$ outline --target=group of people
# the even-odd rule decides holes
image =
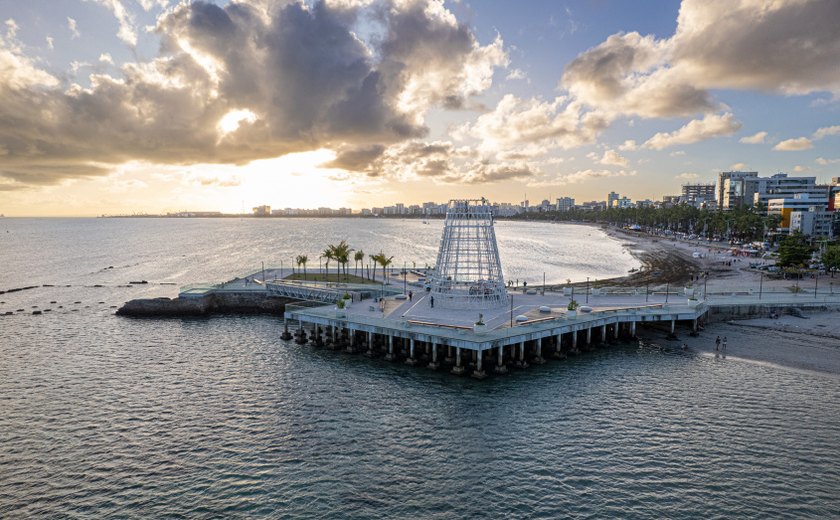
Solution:
[[[727,338],[725,335],[721,341],[721,336],[717,336],[716,340],[715,341],[715,346],[716,344],[715,350],[726,350],[727,346]]]

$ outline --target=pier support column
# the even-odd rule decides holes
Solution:
[[[587,345],[591,344],[592,336],[592,329],[591,327],[587,329],[586,334],[586,343]]]
[[[451,371],[453,374],[460,375],[464,374],[464,368],[461,362],[461,347],[455,347],[456,354],[455,358],[457,363],[453,367]]]
[[[692,327],[692,331],[695,333],[697,333],[698,329],[698,319],[694,317]]]
[[[367,349],[366,355],[369,357],[374,357],[373,344],[373,333],[368,331],[367,335],[368,351]]]
[[[453,349],[452,345],[445,348],[447,348],[447,355],[443,361],[447,364],[453,364],[454,362]]]
[[[565,359],[566,355],[562,351],[562,334],[558,334],[555,338],[555,350],[552,357],[556,359]]]
[[[532,361],[536,364],[544,364],[545,360],[542,356],[543,338],[539,338],[541,339],[536,340],[535,351],[535,356]]]
[[[504,363],[504,346],[498,346],[497,349],[497,364],[495,368],[495,372],[499,374],[507,373],[507,368]]]
[[[414,356],[415,350],[415,342],[414,338],[409,338],[409,356],[406,360],[405,363],[412,366],[416,365],[417,361]]]
[[[384,359],[388,361],[392,361],[396,358],[394,358],[393,349],[393,335],[388,335],[388,352],[385,356]]]
[[[606,342],[607,340],[607,326],[605,323],[601,328],[601,342]]]
[[[675,333],[675,328],[676,320],[674,319],[671,320],[670,330],[670,334],[672,337]]]
[[[281,339],[285,341],[292,339],[292,335],[289,331],[288,328],[288,324],[286,319],[284,316],[284,331],[281,335]]]
[[[578,348],[578,331],[572,331],[571,334],[571,352],[574,354],[578,354],[581,352]]]
[[[521,368],[526,368],[529,366],[525,360],[525,355],[524,357],[525,349],[525,342],[521,342],[519,345],[519,354],[518,359],[515,364],[516,367]]]
[[[630,323],[630,334],[632,338],[635,338],[636,336],[636,322],[634,321]]]
[[[619,337],[619,330],[620,324],[617,322],[616,321],[614,332],[614,339],[616,339],[616,341]]]
[[[355,341],[356,331],[351,329],[347,329],[349,330],[349,344],[346,349],[346,352],[351,353],[355,353]]]
[[[431,348],[432,352],[432,356],[431,361],[428,365],[428,368],[435,370],[439,368],[439,365],[437,361],[437,344],[433,342]]]
[[[487,377],[485,372],[483,369],[483,350],[476,350],[476,367],[472,374],[472,377],[478,379],[483,379]]]

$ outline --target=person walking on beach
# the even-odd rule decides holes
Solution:
[[[413,297],[413,291],[409,291],[408,294],[409,301],[412,301]]]
[[[434,297],[432,296],[430,296],[430,304],[431,308],[434,308]]]
[[[727,346],[727,338],[725,335],[722,341],[722,350],[726,350]]]
[[[718,335],[715,341],[715,346],[716,344],[715,350],[719,350],[720,345],[721,343],[721,339]]]

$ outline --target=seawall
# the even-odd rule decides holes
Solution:
[[[780,315],[787,314],[798,315],[804,312],[823,312],[840,310],[840,304],[834,303],[801,301],[793,303],[772,303],[728,304],[710,303],[708,312],[705,320],[710,323],[734,320],[743,320],[755,318],[767,318],[772,312]]]
[[[159,298],[137,299],[126,302],[115,314],[122,316],[139,317],[162,317],[203,316],[213,314],[271,314],[282,315],[287,303],[295,301],[289,298],[271,296],[265,292],[253,291],[223,292],[211,293],[202,297],[174,298]]]

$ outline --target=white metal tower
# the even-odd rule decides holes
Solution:
[[[449,202],[435,268],[431,281],[431,296],[435,298],[435,305],[445,308],[458,309],[477,309],[490,308],[506,305],[509,301],[504,282],[495,235],[492,208],[484,198],[477,200],[453,200]]]

